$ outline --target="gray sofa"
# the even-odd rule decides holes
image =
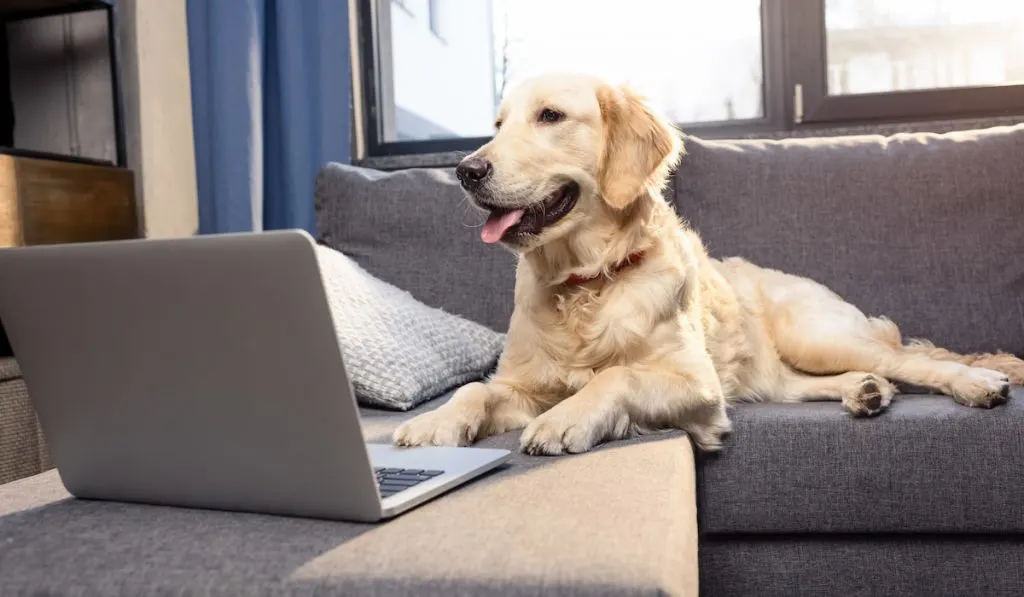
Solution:
[[[1015,386],[1009,403],[990,411],[969,409],[909,387],[880,418],[852,420],[837,403],[743,405],[732,409],[735,430],[721,454],[695,456],[684,434],[672,433],[606,445],[589,454],[558,458],[516,457],[511,466],[386,524],[373,526],[68,500],[53,470],[0,487],[0,594],[172,594],[229,595],[456,594],[571,595],[652,594],[709,595],[1018,595],[1024,591],[1024,390]],[[909,336],[924,336],[959,351],[1002,349],[1024,355],[1024,125],[958,133],[777,141],[707,141],[689,137],[685,157],[668,192],[681,214],[700,230],[713,256],[744,255],[762,264],[818,278],[869,313],[891,315]],[[364,268],[426,302],[503,331],[511,312],[514,258],[477,240],[473,215],[448,170],[412,170],[390,173],[332,165],[322,171],[316,188],[320,240],[354,257]],[[397,422],[413,415],[363,409],[368,436],[384,442]],[[516,447],[517,433],[487,439],[483,445]],[[435,408],[444,396],[418,409]]]
[[[972,410],[908,387],[883,417],[854,421],[835,403],[746,405],[733,408],[734,432],[723,453],[696,460],[701,593],[708,595],[1024,595],[1024,390],[1016,386],[1007,405],[990,411]],[[1024,124],[942,134],[906,134],[758,141],[706,141],[691,137],[669,193],[681,215],[699,230],[712,256],[744,255],[760,264],[819,279],[870,314],[892,316],[908,337],[925,337],[957,351],[1003,350],[1024,354]],[[412,291],[428,302],[503,330],[510,315],[513,259],[480,242],[466,226],[474,221],[453,182],[436,172],[410,171],[386,175],[334,166],[324,173],[320,186],[324,241],[356,257],[373,273]]]

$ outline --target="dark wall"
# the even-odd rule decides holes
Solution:
[[[0,23],[0,147],[9,147],[14,145],[14,122],[13,105],[10,82],[10,64],[6,26]]]

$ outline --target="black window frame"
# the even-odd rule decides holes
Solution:
[[[1024,115],[1024,84],[986,87],[963,87],[865,94],[829,95],[827,87],[828,58],[826,53],[825,0],[761,0],[763,117],[754,119],[719,122],[677,123],[687,133],[710,139],[721,138],[783,136],[806,129],[965,119]],[[390,0],[356,0],[358,39],[362,141],[359,158],[367,160],[409,157],[414,161],[425,155],[442,155],[441,162],[452,161],[444,157],[472,151],[490,140],[491,136],[402,141],[387,141],[386,128],[393,125],[394,112],[391,43],[378,43],[390,36]]]

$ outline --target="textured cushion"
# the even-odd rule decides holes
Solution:
[[[1024,474],[1024,388],[1013,387],[1009,403],[991,410],[965,408],[942,396],[899,395],[885,413],[872,419],[852,419],[838,403],[772,404],[745,405],[732,408],[734,430],[723,452],[698,460],[700,527],[702,534],[729,533],[1024,533]]]
[[[850,597],[1020,597],[1024,583],[1024,537],[953,537],[889,535],[885,536],[779,537],[727,537],[702,540],[700,547],[701,594],[719,597],[819,597],[827,595]]]
[[[697,595],[696,524],[692,451],[688,440],[676,434],[614,444],[580,456],[550,458],[515,455],[510,466],[380,525],[350,524],[278,517],[70,500],[53,472],[0,487],[0,595],[197,595],[441,595]],[[396,424],[411,414],[365,411],[364,426],[369,440],[386,441]],[[517,432],[482,441],[483,446],[516,448]]]
[[[963,351],[1002,349],[1024,355],[1024,205],[1024,129],[1024,125],[966,132],[772,141],[708,141],[690,138],[675,180],[677,209],[701,232],[710,252],[717,256],[742,255],[758,263],[820,280],[868,313],[889,315],[910,336],[925,336],[942,345]]]
[[[372,274],[409,292],[427,304],[470,319],[502,332],[506,331],[512,309],[515,261],[511,253],[498,247],[487,245],[479,240],[479,227],[485,219],[468,205],[451,169],[417,169],[390,173],[340,164],[328,164],[319,174],[316,187],[316,215],[319,239],[350,256]]]
[[[346,366],[357,398],[361,404],[406,411],[459,385],[483,378],[495,365],[503,347],[504,336],[479,324],[425,305],[405,291],[373,277],[345,255],[329,247],[317,245],[317,254],[321,272]]]

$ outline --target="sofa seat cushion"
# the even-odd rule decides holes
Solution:
[[[0,488],[0,595],[226,595],[537,595],[697,595],[697,542],[693,456],[688,440],[678,433],[609,445],[584,455],[554,458],[515,456],[511,465],[383,524],[372,525],[68,499],[54,470]],[[399,421],[438,403],[434,401],[412,413],[364,410],[364,428],[368,441],[386,441]],[[517,432],[482,441],[483,446],[516,448]]]
[[[1003,350],[1024,355],[1024,170],[1024,125],[940,134],[910,134],[759,141],[708,141],[690,137],[675,182],[677,208],[700,233],[713,256],[741,255],[763,266],[809,277],[825,284],[870,315],[884,315],[893,319],[908,337],[926,337],[945,347],[964,352]]]
[[[870,419],[851,419],[839,403],[758,404],[733,407],[734,431],[721,454],[698,458],[698,497],[701,534],[814,533],[953,533],[957,534],[1024,533],[1024,388],[1013,387],[1007,404],[990,410],[962,407],[946,396],[898,395],[885,413]]]

